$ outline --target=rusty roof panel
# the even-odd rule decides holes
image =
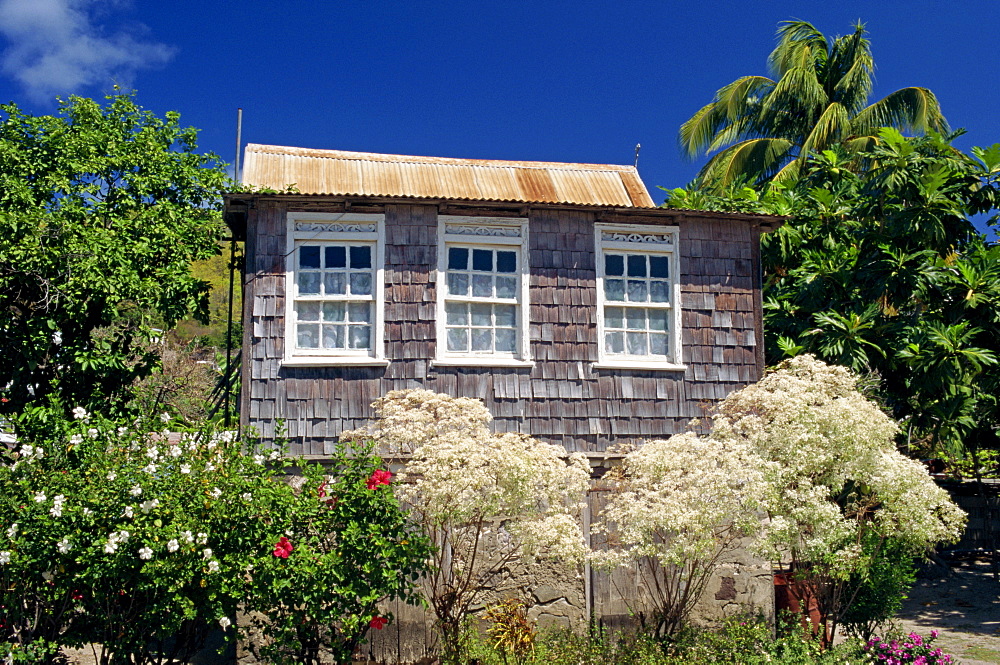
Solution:
[[[651,208],[655,207],[635,168],[631,166],[439,158],[296,148],[250,144],[246,148],[243,181],[246,185],[283,190],[292,184],[302,194],[386,196],[598,205]]]

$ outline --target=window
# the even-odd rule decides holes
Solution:
[[[529,366],[526,313],[528,280],[524,262],[527,252],[527,220],[515,218],[473,218],[445,216],[440,218],[438,284],[437,364],[513,366]]]
[[[286,333],[285,342],[285,363],[305,365],[341,364],[384,364],[382,327],[383,317],[383,267],[382,216],[357,214],[318,214],[290,213],[288,231]]]
[[[666,369],[681,369],[679,290],[677,283],[676,246],[677,228],[633,225],[599,225],[596,229],[598,290],[599,367]]]

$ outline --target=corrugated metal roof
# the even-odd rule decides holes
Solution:
[[[282,190],[292,185],[302,194],[385,196],[549,203],[649,208],[655,207],[634,166],[463,159],[393,155],[248,144],[245,153],[243,181],[246,185]]]

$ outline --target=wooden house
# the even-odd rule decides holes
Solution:
[[[484,399],[498,431],[519,431],[600,458],[613,443],[669,436],[705,414],[706,406],[759,377],[763,367],[759,236],[781,222],[773,217],[656,208],[633,166],[453,159],[248,145],[242,180],[261,193],[227,195],[224,214],[237,235],[245,236],[242,422],[269,439],[282,419],[293,454],[323,458],[343,430],[358,428],[372,417],[371,402],[390,390],[414,387]]]

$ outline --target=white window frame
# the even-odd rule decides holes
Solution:
[[[385,216],[380,214],[289,212],[287,216],[285,289],[285,332],[283,366],[328,366],[349,365],[388,366],[384,348],[384,316]],[[298,260],[298,246],[305,244],[334,245],[347,245],[352,244],[368,244],[373,246],[372,261],[373,274],[372,295],[373,306],[371,348],[367,350],[321,349],[296,348],[295,303],[298,296],[298,282],[296,275]]]
[[[674,371],[682,371],[687,369],[682,360],[681,331],[682,320],[680,302],[679,227],[630,224],[609,224],[597,223],[595,227],[597,305],[598,361],[592,365],[598,369],[646,369]],[[670,303],[666,306],[648,303],[640,306],[668,309],[670,355],[665,360],[663,356],[646,355],[611,354],[606,351],[605,327],[605,306],[616,307],[622,305],[616,301],[605,301],[605,251],[612,251],[669,257]]]
[[[438,220],[438,262],[436,278],[436,354],[432,364],[444,366],[517,367],[532,367],[534,363],[530,359],[529,320],[530,313],[529,292],[529,263],[528,220],[524,218],[490,217],[472,217],[452,215],[439,215]],[[447,292],[448,248],[454,246],[495,250],[516,249],[518,256],[518,291],[516,306],[517,315],[515,352],[511,354],[464,352],[450,352],[447,348],[445,303],[450,300],[504,304],[510,304],[510,300],[493,298],[449,298]]]

